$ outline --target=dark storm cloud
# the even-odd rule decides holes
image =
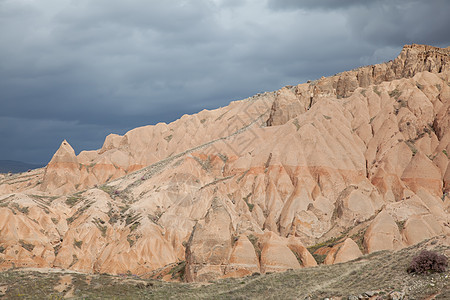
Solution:
[[[295,84],[353,68],[363,64],[375,63],[394,58],[406,42],[422,42],[443,46],[449,42],[445,31],[449,26],[446,16],[448,5],[443,1],[274,1],[241,0],[155,1],[134,0],[128,1],[99,0],[0,0],[0,140],[0,159],[13,159],[34,162],[47,162],[62,140],[66,137],[77,151],[99,148],[107,134],[112,132],[122,134],[132,128],[162,121],[169,122],[185,114],[227,105],[231,100],[243,99],[259,92],[274,90],[288,84]]]
[[[411,1],[401,0],[389,1],[374,1],[371,5],[365,6],[359,6],[351,8],[348,13],[349,26],[355,34],[357,38],[365,39],[379,45],[400,45],[408,43],[419,43],[430,44],[438,46],[448,46],[449,38],[450,19],[448,13],[450,10],[450,2],[445,0],[439,1],[434,0],[426,1]]]
[[[337,11],[347,18],[348,26],[348,30],[355,34],[355,38],[374,44],[381,46],[394,46],[402,45],[406,43],[419,43],[432,44],[438,46],[444,46],[448,45],[449,39],[448,28],[450,28],[450,19],[447,14],[450,10],[450,2],[447,0],[431,0],[427,1],[415,0],[375,0],[371,1],[357,0],[345,0],[341,1],[329,0],[269,0],[268,5],[271,8],[277,10],[299,10],[308,13],[314,13],[318,11]]]
[[[356,5],[364,5],[371,1],[359,0],[269,0],[269,6],[273,9],[302,9],[306,10],[317,9],[329,10],[336,9],[344,9]]]

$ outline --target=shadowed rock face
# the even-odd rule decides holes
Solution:
[[[314,266],[316,261],[306,248],[336,237],[336,242],[318,252],[328,255],[324,263],[337,263],[354,259],[365,253],[382,250],[396,250],[434,236],[450,234],[449,162],[450,150],[450,89],[449,50],[420,45],[405,46],[397,59],[387,63],[364,67],[319,80],[233,102],[227,107],[183,117],[173,123],[137,128],[122,136],[109,134],[100,150],[75,153],[67,141],[63,142],[46,168],[15,175],[0,175],[0,269],[6,269],[12,266],[57,267],[89,272],[128,273],[149,277],[165,274],[165,280],[174,277],[171,267],[185,261],[184,280],[203,281]]]
[[[186,279],[189,281],[204,281],[213,280],[223,275],[225,271],[225,267],[228,263],[232,249],[231,242],[231,235],[232,229],[231,222],[231,218],[223,203],[219,199],[214,198],[206,216],[204,220],[199,221],[195,226],[186,247],[186,259],[187,263],[186,272]]]

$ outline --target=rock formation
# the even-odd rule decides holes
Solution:
[[[327,243],[325,263],[331,264],[355,259],[363,254],[381,250],[396,250],[431,237],[450,234],[450,86],[449,49],[419,45],[405,46],[395,61],[364,67],[307,83],[285,87],[275,92],[260,94],[212,111],[205,110],[191,116],[186,115],[172,123],[136,128],[122,136],[109,134],[100,150],[75,153],[66,140],[45,168],[26,173],[0,176],[0,270],[18,266],[66,268],[85,272],[130,273],[150,277],[173,274],[178,266],[184,266],[183,278],[188,281],[203,281],[314,266],[317,262],[307,247]]]
[[[324,263],[327,264],[341,263],[353,260],[363,255],[357,244],[350,238],[346,238],[345,241],[338,244],[333,247],[328,253]]]

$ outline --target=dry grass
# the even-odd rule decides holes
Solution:
[[[255,274],[249,277],[244,278],[220,280],[211,284],[197,284],[177,283],[148,279],[141,279],[135,276],[92,275],[66,272],[50,272],[42,273],[33,271],[10,270],[0,274],[0,286],[7,287],[4,295],[6,299],[58,299],[72,294],[75,299],[297,299],[304,299],[307,295],[314,299],[320,299],[326,297],[347,297],[351,295],[357,296],[365,292],[373,291],[386,300],[388,293],[392,291],[404,291],[409,299],[423,299],[431,295],[435,295],[436,299],[450,299],[450,272],[421,275],[408,274],[406,270],[412,258],[422,249],[433,247],[439,253],[450,252],[450,247],[440,245],[437,243],[433,246],[433,241],[428,241],[421,244],[395,252],[383,251],[364,256],[352,262],[328,266],[324,265],[316,267],[263,275]],[[62,291],[55,290],[61,281],[62,276],[72,275],[72,282]],[[181,264],[172,271],[177,271],[185,266]]]

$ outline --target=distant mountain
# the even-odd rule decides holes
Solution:
[[[25,172],[30,169],[34,169],[43,167],[45,165],[32,164],[19,161],[7,160],[0,160],[0,173],[9,173],[7,172],[18,173]]]

